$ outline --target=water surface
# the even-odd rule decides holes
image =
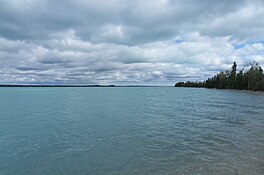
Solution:
[[[231,174],[248,175],[264,175],[264,95],[238,91],[158,87],[132,88],[119,88],[0,88],[0,175],[7,175],[96,175],[132,175],[136,174],[153,175],[227,175]]]

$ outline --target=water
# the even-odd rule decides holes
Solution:
[[[0,88],[0,175],[113,175],[132,175],[136,174],[153,175],[234,175],[264,175],[264,95],[246,92],[222,90],[194,89],[159,87],[151,88]]]

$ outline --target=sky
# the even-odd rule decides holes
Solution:
[[[220,71],[231,69],[232,63],[236,60],[239,70],[250,62],[256,61],[264,67],[264,0],[223,0],[219,1],[209,0],[95,0],[0,0],[0,84],[86,84],[147,85],[173,85],[177,82],[190,80],[195,81],[205,80]]]

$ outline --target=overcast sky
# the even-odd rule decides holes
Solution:
[[[221,70],[230,69],[235,60],[238,64],[238,69],[242,69],[243,66],[254,60],[264,66],[264,0],[143,0],[4,0],[0,0],[0,83],[47,84],[139,84],[173,85],[176,81],[197,80],[205,80]]]

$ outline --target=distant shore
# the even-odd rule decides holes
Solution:
[[[0,83],[0,87],[172,87],[170,86],[166,86],[150,85],[47,85],[31,84],[3,84],[1,85]]]
[[[174,87],[193,87],[202,88],[200,87],[209,88],[237,90],[241,90],[256,91],[256,92],[260,91],[264,92],[264,76],[262,67],[257,62],[253,61],[255,62],[249,63],[250,67],[248,70],[244,71],[245,67],[237,73],[237,66],[236,62],[234,62],[231,70],[222,71],[214,76],[204,81],[197,81],[177,82]]]
[[[10,84],[3,84],[5,85],[0,85],[0,87],[117,87],[114,85],[46,85],[30,84],[25,84],[27,85],[21,84],[14,84],[16,85]]]

